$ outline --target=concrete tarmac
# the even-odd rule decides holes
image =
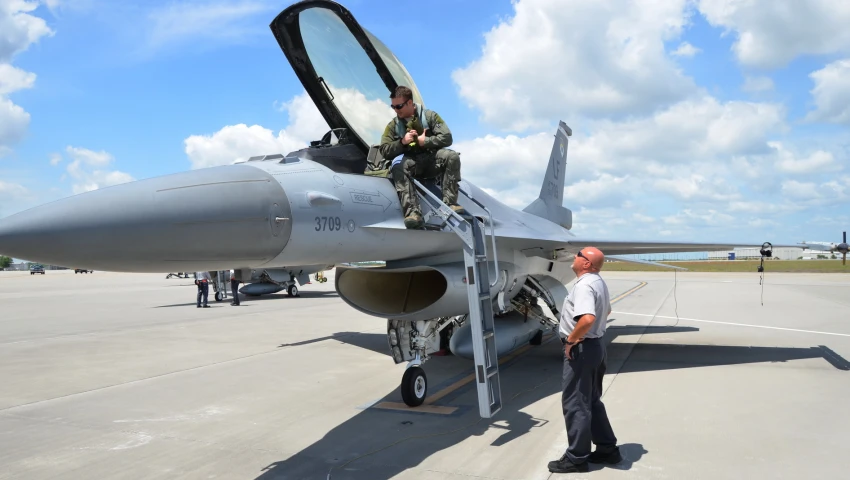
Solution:
[[[426,364],[430,396],[440,396],[428,409],[384,408],[401,402],[399,384],[405,365],[395,365],[388,354],[385,321],[352,310],[334,294],[332,272],[327,283],[302,286],[298,299],[283,294],[243,299],[240,308],[211,300],[212,309],[196,309],[193,280],[165,279],[165,275],[54,271],[32,277],[28,272],[0,272],[0,479],[452,479],[645,478],[649,479],[844,478],[850,465],[846,452],[850,415],[846,414],[850,383],[850,275],[780,274],[767,272],[763,293],[758,274],[677,273],[673,273],[603,272],[613,297],[632,291],[616,302],[607,334],[609,365],[603,398],[626,461],[616,466],[593,466],[588,474],[550,475],[545,463],[562,455],[567,440],[560,404],[561,347],[557,340],[525,349],[501,365],[503,409],[492,421],[479,419],[474,385],[463,381],[472,371],[471,362],[454,356],[434,357]]]

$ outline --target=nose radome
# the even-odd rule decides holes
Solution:
[[[267,172],[248,165],[228,165],[153,178],[84,193],[34,208],[0,220],[0,254],[54,265],[114,271],[158,272],[215,270],[262,265],[280,253],[288,241],[292,223],[275,219],[291,218],[290,204],[281,185]]]

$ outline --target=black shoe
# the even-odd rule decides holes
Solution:
[[[622,457],[617,446],[613,451],[606,453],[599,452],[598,450],[591,453],[588,458],[588,462],[598,464],[616,464],[622,462]]]
[[[204,305],[203,308],[210,308],[210,306],[208,305]]]
[[[589,467],[587,463],[574,464],[568,459],[566,453],[558,460],[548,462],[548,468],[551,473],[580,473],[589,471]]]

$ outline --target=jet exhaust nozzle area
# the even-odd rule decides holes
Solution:
[[[343,300],[357,310],[378,317],[412,321],[429,319],[438,317],[464,314],[468,309],[467,291],[460,279],[464,276],[463,264],[448,264],[446,265],[397,269],[373,268],[355,268],[337,267],[336,278],[336,290]]]
[[[244,266],[262,265],[280,253],[288,241],[291,230],[291,213],[288,199],[282,187],[270,174],[251,166],[230,165],[180,173],[128,183],[80,194],[22,212],[0,220],[0,252],[13,257],[60,266],[87,268],[107,271],[154,272],[221,270]]]

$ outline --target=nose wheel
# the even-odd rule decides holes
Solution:
[[[296,285],[290,285],[287,289],[287,294],[291,297],[296,297],[298,294],[298,289]]]
[[[424,370],[420,367],[416,366],[407,369],[403,376],[400,389],[401,389],[402,398],[405,404],[412,407],[420,406],[425,400],[427,392],[427,378]]]

